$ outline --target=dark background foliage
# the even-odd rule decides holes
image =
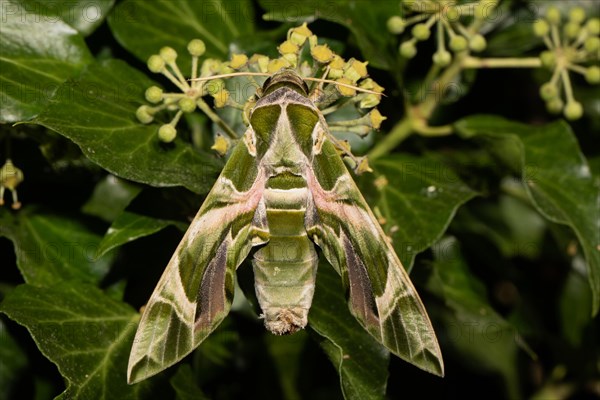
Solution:
[[[431,61],[429,43],[420,44],[418,56],[408,63],[397,54],[399,38],[385,31],[385,20],[400,10],[398,1],[271,1],[131,0],[59,1],[1,0],[0,51],[0,163],[9,155],[26,176],[17,193],[24,205],[20,211],[0,208],[0,399],[95,398],[286,398],[399,398],[584,399],[600,395],[598,320],[600,281],[598,177],[600,163],[598,94],[582,80],[574,80],[575,90],[587,113],[574,124],[548,114],[538,96],[539,85],[548,79],[548,71],[525,69],[481,70],[458,76],[459,95],[439,105],[429,125],[452,124],[454,134],[440,139],[413,135],[391,153],[372,162],[375,174],[360,177],[359,183],[371,205],[381,212],[395,247],[423,299],[438,335],[446,366],[446,378],[436,378],[384,352],[348,314],[340,281],[327,265],[321,265],[309,329],[289,337],[275,337],[266,332],[251,306],[240,295],[224,324],[185,361],[150,380],[130,387],[125,382],[126,364],[141,305],[145,303],[171,255],[224,162],[210,150],[213,128],[201,115],[185,121],[203,140],[194,148],[184,136],[171,147],[161,145],[156,138],[157,124],[141,125],[135,120],[135,109],[144,102],[143,91],[152,84],[170,85],[146,69],[145,60],[166,44],[179,51],[182,70],[189,70],[184,49],[190,39],[200,37],[207,43],[207,57],[226,59],[231,52],[275,54],[288,29],[307,19],[312,30],[347,58],[352,56],[369,61],[370,75],[387,90],[379,109],[388,119],[374,138],[375,143],[404,118],[405,92],[417,93]],[[487,56],[536,56],[542,48],[529,28],[546,2],[502,1],[506,22],[489,28]],[[251,267],[239,269],[241,287],[251,294]],[[385,176],[389,184],[380,191],[372,184],[376,176]],[[578,2],[593,14],[593,2]]]

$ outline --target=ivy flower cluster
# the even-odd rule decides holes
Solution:
[[[223,130],[224,134],[216,137],[213,149],[222,155],[226,154],[232,140],[236,140],[241,136],[225,123],[214,110],[228,106],[236,108],[243,112],[244,121],[248,124],[248,113],[256,101],[253,95],[239,103],[229,90],[223,78],[207,79],[212,76],[246,72],[255,74],[246,77],[258,90],[266,76],[285,68],[295,69],[301,76],[308,78],[322,78],[320,82],[309,81],[312,99],[326,117],[353,102],[360,116],[352,120],[336,121],[329,124],[330,130],[351,132],[364,136],[378,128],[385,119],[376,108],[380,101],[384,89],[368,76],[367,63],[352,58],[347,60],[336,54],[328,45],[319,43],[317,36],[312,33],[306,24],[290,29],[285,40],[278,46],[279,58],[271,58],[265,55],[255,54],[250,57],[244,54],[232,54],[229,60],[224,62],[210,58],[199,60],[206,50],[204,42],[199,39],[191,40],[187,49],[192,58],[192,67],[189,81],[181,71],[176,62],[178,55],[174,49],[165,47],[148,59],[148,67],[152,72],[164,75],[180,90],[175,93],[167,93],[155,85],[147,89],[145,95],[147,101],[154,105],[140,105],[136,114],[139,121],[145,124],[152,123],[156,114],[166,109],[176,113],[170,122],[159,127],[158,136],[162,142],[172,142],[177,136],[177,126],[183,114],[193,112],[198,108]],[[348,142],[332,138],[342,155],[353,160],[355,169],[358,173],[370,170],[365,159],[352,155]],[[204,99],[208,97],[212,98],[212,107]],[[256,78],[256,73],[263,73],[265,77]],[[367,92],[360,92],[356,90],[363,89]]]
[[[0,206],[5,205],[4,194],[6,189],[10,190],[12,194],[12,207],[15,211],[21,207],[21,203],[18,199],[16,188],[24,179],[23,171],[17,167],[13,163],[9,158],[0,169]]]
[[[553,71],[550,81],[541,86],[540,91],[541,98],[546,101],[546,108],[553,113],[563,112],[566,118],[572,120],[579,119],[583,114],[583,108],[580,102],[576,101],[573,92],[570,73],[581,74],[589,84],[600,84],[600,66],[588,64],[600,61],[600,18],[590,18],[586,20],[586,12],[582,7],[571,8],[566,19],[557,7],[549,7],[546,11],[545,17],[537,20],[533,25],[534,34],[542,38],[548,49],[540,53],[540,60],[545,67]]]
[[[497,0],[484,0],[457,5],[455,1],[428,1],[402,1],[407,17],[393,16],[387,20],[387,29],[394,34],[402,34],[407,28],[411,27],[411,38],[401,43],[399,49],[401,55],[406,58],[413,58],[417,53],[416,43],[430,39],[432,29],[435,24],[437,39],[437,48],[432,57],[434,64],[444,67],[452,63],[453,54],[466,51],[479,52],[485,50],[487,43],[483,35],[471,31],[461,22],[466,18],[471,18],[480,21],[486,19],[497,5]]]

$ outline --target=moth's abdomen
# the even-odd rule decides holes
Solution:
[[[263,313],[266,328],[273,333],[280,334],[292,333],[306,326],[308,312],[313,298],[318,257],[313,244],[306,234],[304,223],[306,200],[309,194],[307,187],[280,189],[271,187],[279,184],[277,176],[264,193],[270,237],[269,242],[255,253],[253,263],[256,294]]]

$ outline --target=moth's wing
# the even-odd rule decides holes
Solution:
[[[134,383],[153,375],[176,363],[196,348],[220,323],[229,312],[234,290],[235,270],[246,257],[253,245],[265,242],[268,238],[268,229],[266,225],[266,212],[262,195],[264,187],[264,178],[257,167],[256,160],[249,152],[245,142],[241,140],[177,248],[143,312],[130,355],[128,370],[128,383]]]
[[[442,376],[444,371],[441,353],[435,334],[425,309],[413,285],[391,245],[330,141],[325,140],[319,153],[314,155],[313,168],[306,177],[313,197],[307,209],[306,228],[309,235],[322,250],[326,258],[340,274],[349,292],[349,306],[352,313],[373,336],[397,356],[429,372]]]

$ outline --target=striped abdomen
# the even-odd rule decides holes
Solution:
[[[313,243],[308,237],[305,229],[304,220],[307,198],[310,194],[303,178],[288,173],[269,178],[264,194],[270,238],[268,243],[254,254],[253,262],[256,294],[263,313],[266,328],[273,333],[278,334],[292,333],[306,326],[308,313],[314,292],[318,258]]]

